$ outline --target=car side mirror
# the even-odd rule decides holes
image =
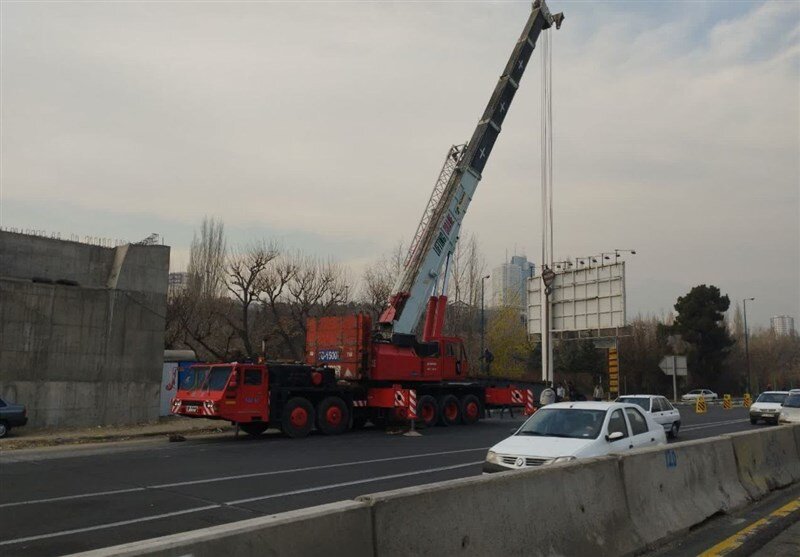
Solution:
[[[624,437],[624,433],[619,431],[616,431],[607,435],[606,436],[606,440],[610,442],[612,442],[623,438]]]

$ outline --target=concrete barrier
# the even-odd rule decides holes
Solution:
[[[624,555],[632,552],[643,544],[630,528],[628,511],[616,457],[604,457],[564,465],[471,478],[362,496],[357,499],[369,504],[372,510],[376,552],[381,557],[416,555],[420,556],[553,555]]]
[[[748,502],[747,492],[743,488],[738,477],[733,447],[730,438],[721,437],[708,440],[691,441],[667,446],[634,451],[620,458],[620,466],[633,528],[647,545],[652,545],[660,539],[686,530],[719,512],[725,512],[744,505]]]
[[[374,557],[370,510],[366,504],[346,501],[216,526],[208,528],[76,554],[72,557],[137,557],[141,556],[158,557],[215,557],[227,555],[262,557],[316,557],[321,554],[344,555],[351,557]]]
[[[800,480],[800,461],[796,438],[796,426],[781,426],[757,431],[729,434],[734,450],[739,478],[751,498],[758,499],[773,490],[783,487]]]

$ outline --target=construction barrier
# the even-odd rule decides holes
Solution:
[[[652,544],[663,538],[686,530],[719,512],[725,512],[748,503],[748,495],[739,482],[734,451],[729,439],[721,437],[708,440],[692,441],[670,445],[666,450],[662,447],[630,453],[619,459],[633,530],[639,532],[645,544]]]
[[[729,410],[732,408],[732,404],[731,395],[727,394],[725,394],[723,398],[723,409]]]
[[[359,497],[356,501],[341,502],[82,553],[81,557],[208,557],[227,554],[248,557],[271,555],[314,556],[326,553],[372,557],[460,555],[465,556],[501,555],[634,555],[721,512],[728,512],[800,479],[800,426],[785,426],[643,449],[626,453],[518,471],[453,480]]]
[[[752,404],[752,399],[750,394],[749,393],[745,393],[743,399],[743,405],[745,408],[749,408]]]
[[[800,481],[800,456],[797,445],[796,434],[792,427],[782,427],[763,430],[729,434],[736,457],[740,482],[751,497],[757,499],[776,489],[784,487],[794,482]]]
[[[707,407],[706,402],[703,396],[701,395],[697,398],[695,406],[695,412],[699,414],[708,412],[707,411]]]

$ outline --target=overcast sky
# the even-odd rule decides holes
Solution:
[[[234,243],[257,237],[278,238],[285,246],[334,257],[358,271],[413,233],[449,145],[468,139],[531,9],[528,1],[499,3],[223,2],[47,2],[2,4],[2,161],[0,221],[6,226],[136,240],[158,231],[173,248],[173,269],[184,268],[193,230],[204,215],[222,217]],[[693,284],[716,284],[735,301],[754,296],[747,317],[762,326],[772,314],[792,314],[800,326],[800,2],[571,2],[551,0],[551,10],[566,12],[566,22],[553,38],[555,241],[557,254],[571,257],[633,247],[639,254],[628,258],[628,315],[666,312]],[[516,251],[538,262],[540,247],[539,197],[540,57],[534,56],[465,221],[465,231],[476,233],[491,267]]]

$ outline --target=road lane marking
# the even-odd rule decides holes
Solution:
[[[393,479],[423,474],[450,470],[478,465],[485,462],[481,460],[457,465],[446,466],[410,472],[382,476],[320,486],[289,491],[285,492],[230,501],[226,502],[225,505],[231,506],[274,498],[288,496],[308,493],[373,482]]]
[[[725,425],[731,425],[739,423],[744,423],[749,421],[749,419],[740,419],[736,420],[732,420],[719,422],[714,422],[706,424],[697,425],[682,427],[681,426],[680,431],[689,431],[708,428],[717,427]]]
[[[131,488],[99,492],[95,492],[83,494],[63,496],[31,500],[25,501],[0,504],[0,508],[28,505],[43,503],[47,503],[65,500],[69,500],[92,497],[144,491],[148,488],[142,487],[138,487],[136,488]]]
[[[725,555],[740,547],[746,543],[748,539],[755,535],[763,528],[775,521],[783,518],[796,511],[800,510],[800,497],[794,500],[744,528],[733,535],[700,554],[700,557],[715,557]]]
[[[150,521],[213,509],[220,507],[222,505],[209,505],[190,509],[166,513],[133,519],[68,530],[8,540],[0,542],[0,546],[10,545],[50,538],[111,528],[143,522]]]
[[[99,497],[130,492],[170,488],[243,479],[326,469],[367,464],[371,464],[392,461],[405,460],[470,452],[485,451],[490,447],[481,447],[449,451],[444,451],[384,458],[346,462],[289,469],[234,475],[203,479],[151,485],[133,488],[109,491],[93,492],[81,494],[38,499],[0,504],[0,508],[64,501],[92,497]]]
[[[246,503],[291,495],[321,491],[356,485],[417,475],[452,470],[482,464],[482,460],[462,464],[438,467],[415,471],[369,478],[320,486],[256,497],[232,501],[155,515],[79,528],[1,541],[0,546],[3,546],[93,531],[123,526],[214,509]]]

